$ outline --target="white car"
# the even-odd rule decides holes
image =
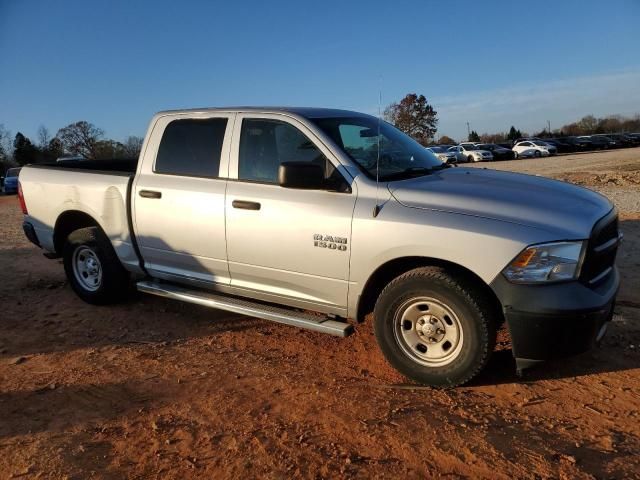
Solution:
[[[433,146],[429,147],[424,147],[429,151],[435,154],[442,162],[450,164],[457,163],[457,157],[455,152],[448,152],[445,148],[438,146]]]
[[[515,144],[512,149],[517,157],[515,158],[538,157],[545,157],[551,155],[551,149],[554,148],[544,142],[538,141],[522,141]]]
[[[478,149],[474,144],[467,143],[452,147],[451,147],[446,151],[451,152],[456,152],[456,157],[458,162],[476,162],[493,160],[493,155],[490,151],[482,150]]]

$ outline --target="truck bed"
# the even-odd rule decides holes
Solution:
[[[94,160],[63,160],[58,162],[54,162],[31,165],[28,167],[45,168],[54,168],[74,170],[87,170],[99,173],[107,172],[118,173],[125,173],[132,174],[136,171],[138,160],[136,157],[131,159],[116,159]]]
[[[41,245],[47,251],[61,254],[61,249],[54,235],[56,224],[65,220],[70,215],[85,215],[95,220],[110,239],[118,256],[123,264],[135,270],[139,263],[133,243],[131,224],[130,192],[138,160],[100,160],[98,161],[66,161],[49,164],[29,165],[23,168],[20,174],[20,181],[27,207],[29,220],[33,225]]]

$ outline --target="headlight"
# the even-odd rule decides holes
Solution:
[[[584,244],[583,240],[574,242],[559,242],[535,245],[530,246],[523,250],[503,271],[504,276],[513,283],[536,283],[572,280],[579,276],[583,258]]]

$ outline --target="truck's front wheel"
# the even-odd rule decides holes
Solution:
[[[409,378],[418,382],[434,386],[456,386],[469,381],[484,367],[495,345],[496,329],[491,307],[481,294],[468,282],[437,267],[423,267],[408,272],[394,279],[381,293],[374,310],[375,322],[374,327],[377,340],[383,353],[392,366]]]
[[[65,272],[69,282],[76,294],[85,301],[92,304],[108,304],[123,300],[129,291],[129,276],[122,266],[108,238],[96,227],[89,227],[76,230],[70,234],[64,246],[63,257]]]

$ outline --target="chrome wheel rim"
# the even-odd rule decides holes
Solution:
[[[84,246],[80,246],[74,251],[72,261],[73,273],[78,283],[85,289],[89,291],[95,291],[100,288],[102,280],[102,269],[101,264],[95,252],[88,247]]]
[[[463,343],[463,331],[459,320],[453,309],[441,301],[430,297],[419,297],[407,301],[398,309],[394,321],[394,332],[395,340],[406,355],[416,362],[429,367],[437,367],[446,365],[452,362],[459,356]]]

